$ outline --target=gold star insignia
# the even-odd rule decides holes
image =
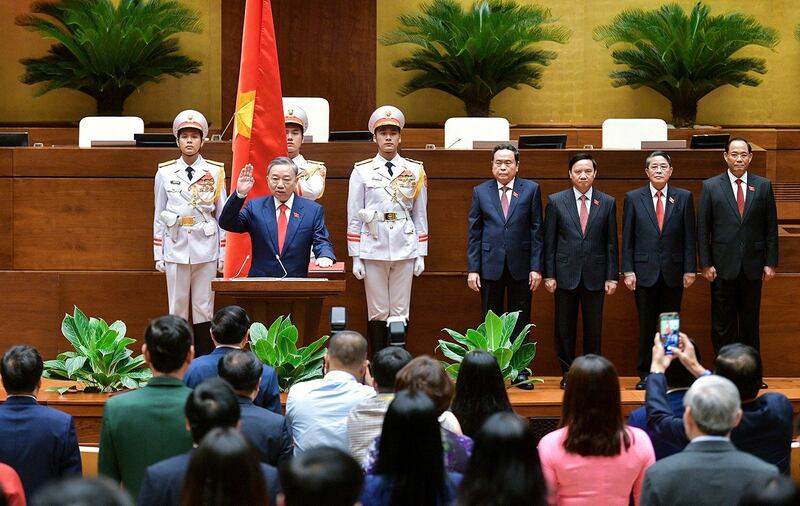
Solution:
[[[235,125],[234,138],[238,135],[242,135],[250,139],[253,120],[256,91],[252,90],[245,92],[240,92],[237,97],[235,117]]]

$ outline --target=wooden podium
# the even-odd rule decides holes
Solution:
[[[291,316],[292,323],[297,326],[299,338],[298,346],[304,346],[320,337],[324,332],[318,335],[320,325],[323,302],[326,297],[340,294],[345,291],[346,283],[344,277],[344,264],[340,262],[328,269],[311,268],[308,278],[217,278],[212,281],[212,289],[216,294],[225,295],[233,298],[236,304],[245,309],[253,321],[258,321],[269,327],[279,315]]]

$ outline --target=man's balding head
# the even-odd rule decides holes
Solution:
[[[361,380],[366,370],[367,362],[367,341],[362,335],[354,331],[343,331],[334,335],[331,339],[329,343],[328,351],[325,357],[326,371],[340,370],[348,372],[354,375],[357,379]]]

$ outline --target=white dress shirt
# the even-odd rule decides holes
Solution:
[[[657,189],[650,182],[649,186],[654,209],[657,209],[657,205],[656,194],[659,190]],[[666,209],[666,197],[667,193],[668,185],[665,185],[660,191],[662,192],[660,199],[664,210]]]
[[[335,370],[327,373],[324,378],[298,383],[292,386],[288,393],[286,405],[286,417],[291,429],[294,441],[294,455],[296,456],[314,447],[333,446],[348,452],[347,424],[348,412],[365,400],[375,397],[376,393],[373,387],[359,383],[353,375],[345,371]]]
[[[276,215],[276,220],[279,219],[279,214],[280,210],[279,209],[282,204],[286,204],[287,208],[284,212],[288,221],[292,207],[294,198],[294,194],[291,194],[286,202],[282,203],[276,198],[274,198],[274,202]]]
[[[498,192],[501,202],[503,195],[504,191],[501,189],[505,187],[508,188],[506,196],[510,205],[511,199],[511,195],[513,192],[515,178],[512,179],[508,184],[504,185],[498,181],[497,184],[498,188]]]
[[[734,200],[738,199],[737,198],[738,188],[738,184],[736,183],[737,177],[728,169],[728,174],[733,192]],[[742,182],[742,191],[744,199],[745,203],[747,199],[748,188],[747,190],[747,179],[748,173],[746,172],[739,178]]]
[[[578,189],[573,186],[573,190],[574,196],[576,200],[576,207],[578,211],[578,215],[580,216],[581,210],[583,203],[580,199],[581,195],[584,195]],[[586,201],[586,206],[590,215],[591,211],[592,195],[593,188],[591,187],[585,194],[587,198]]]

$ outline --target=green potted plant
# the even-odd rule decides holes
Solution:
[[[39,33],[45,38],[56,40],[45,57],[20,59],[25,68],[25,74],[19,79],[26,84],[44,83],[35,92],[36,96],[61,88],[73,89],[91,96],[96,100],[98,115],[122,115],[125,100],[135,91],[148,82],[159,82],[166,74],[176,77],[199,72],[202,63],[179,54],[179,44],[175,35],[182,32],[200,33],[201,29],[197,14],[174,0],[61,0],[33,2],[31,9],[34,14],[19,16],[15,20],[17,25]]]
[[[250,328],[250,347],[263,363],[269,365],[275,369],[278,377],[280,391],[285,392],[295,383],[323,377],[323,358],[328,350],[323,347],[330,336],[325,335],[305,347],[297,348],[298,332],[297,327],[291,323],[290,317],[279,316],[268,329],[261,323],[255,321]]]
[[[412,44],[419,47],[410,56],[393,62],[395,67],[416,73],[398,90],[402,97],[419,90],[429,88],[440,90],[463,101],[467,116],[489,116],[492,98],[507,88],[518,89],[522,85],[537,89],[541,88],[542,70],[558,56],[556,52],[538,47],[539,42],[566,43],[570,35],[569,29],[553,24],[556,20],[548,9],[535,5],[519,5],[516,1],[493,0],[478,0],[467,11],[456,0],[434,0],[421,6],[421,14],[404,14],[399,17],[400,27],[395,31],[382,35],[379,40],[383,45]]]
[[[89,318],[75,306],[73,315],[65,314],[61,327],[62,333],[75,350],[60,353],[55,360],[44,361],[44,378],[73,381],[84,384],[84,392],[114,392],[125,389],[134,389],[144,385],[152,377],[152,371],[146,366],[143,354],[133,358],[133,351],[127,347],[136,341],[126,336],[126,325],[118,320],[109,325],[103,319]],[[72,387],[56,387],[48,389],[62,394]]]
[[[762,25],[752,16],[738,12],[712,16],[708,6],[698,2],[688,14],[678,4],[667,4],[653,10],[627,9],[619,13],[609,24],[598,26],[594,31],[594,39],[607,47],[618,46],[610,53],[615,63],[628,68],[610,72],[613,87],[629,86],[635,89],[644,86],[652,89],[669,100],[672,105],[672,123],[676,128],[692,127],[696,121],[698,102],[709,93],[722,86],[757,86],[762,81],[753,74],[766,74],[765,58],[733,56],[742,49],[751,45],[773,49],[780,40],[776,30]]]
[[[543,383],[542,379],[534,378],[512,385],[511,382],[516,379],[520,371],[525,370],[532,373],[529,367],[536,354],[536,343],[527,343],[525,338],[533,325],[528,323],[512,341],[512,335],[518,319],[520,312],[505,313],[500,317],[490,310],[487,314],[483,323],[476,329],[468,329],[465,335],[448,328],[442,329],[455,341],[439,340],[437,349],[441,350],[442,354],[453,362],[441,361],[444,367],[451,378],[456,379],[463,359],[470,351],[478,349],[485,350],[492,354],[497,361],[506,382],[511,386],[528,383]]]

